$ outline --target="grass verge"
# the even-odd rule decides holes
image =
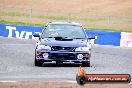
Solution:
[[[11,22],[3,20],[0,20],[0,23],[7,24],[19,25],[26,26],[46,26],[43,24],[34,24],[22,22]]]
[[[100,30],[109,31],[122,32],[132,32],[132,30],[130,29],[124,29],[126,30],[122,29],[111,28],[99,27],[85,27],[85,29],[96,30]],[[34,24],[22,22],[11,22],[3,20],[0,20],[0,23],[7,24],[19,25],[26,26],[40,26],[44,27],[46,25],[44,24]]]

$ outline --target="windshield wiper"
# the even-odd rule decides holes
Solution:
[[[72,39],[72,38],[59,36],[55,36],[57,37],[46,37],[49,38],[57,38],[68,39]]]
[[[76,39],[85,39],[83,38],[73,38]]]
[[[55,40],[66,41],[72,41],[73,39],[68,37],[64,37],[58,36],[53,38],[55,38]]]
[[[85,39],[83,38],[75,38],[65,37],[57,36],[55,37],[48,37],[46,38],[50,38],[61,39]]]
[[[53,37],[46,37],[49,38],[55,38]]]

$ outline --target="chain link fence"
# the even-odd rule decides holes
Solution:
[[[55,11],[57,12],[53,11],[51,13],[51,11],[39,9],[31,9],[33,8],[29,9],[22,8],[10,7],[0,7],[0,19],[1,23],[3,21],[12,22],[16,22],[28,24],[39,24],[44,25],[48,22],[55,21],[63,21],[78,22],[82,23],[86,28],[101,29],[113,29],[117,31],[122,31],[120,30],[127,31],[132,31],[132,17],[122,17],[106,16],[100,16],[93,14],[92,15],[90,14],[73,13],[65,13],[65,11],[63,12]]]

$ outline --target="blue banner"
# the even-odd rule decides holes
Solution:
[[[43,27],[37,26],[24,26],[16,25],[4,24],[0,24],[0,36],[7,37],[21,38],[28,39],[33,39],[33,36],[31,36],[35,33],[40,33],[43,29]],[[111,45],[120,46],[121,33],[119,32],[112,32],[97,30],[88,30],[90,29],[86,30],[87,35],[90,36],[97,36],[97,38],[94,42],[95,44],[106,45]]]
[[[44,27],[36,26],[38,27],[34,26],[36,27],[32,26],[20,26],[5,24],[0,24],[0,36],[9,37],[21,38],[28,39],[32,39],[33,36],[32,36],[34,33],[41,32],[43,28]]]
[[[86,30],[86,32],[88,35],[89,36],[97,36],[97,38],[94,42],[94,44],[107,45],[111,45],[120,46],[121,32],[112,32],[97,30]]]

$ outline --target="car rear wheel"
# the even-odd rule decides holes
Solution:
[[[90,62],[82,62],[82,66],[85,67],[90,67]]]

